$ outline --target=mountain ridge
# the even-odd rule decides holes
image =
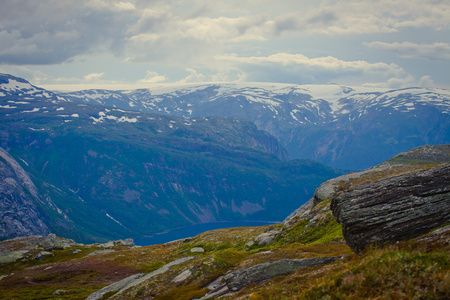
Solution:
[[[261,83],[214,83],[210,84],[197,84],[122,91],[93,90],[65,93],[60,94],[75,101],[100,104],[139,111],[154,112],[185,117],[211,116],[212,115],[244,118],[256,124],[258,128],[266,131],[277,137],[292,158],[313,159],[328,165],[344,169],[362,170],[381,162],[398,153],[425,144],[442,144],[450,142],[450,134],[447,125],[450,121],[450,90],[434,88],[405,88],[396,90],[332,85],[304,85]]]
[[[203,117],[187,119],[179,117],[144,113],[75,102],[12,77],[3,77],[0,87],[0,111],[2,115],[0,127],[0,144],[28,173],[38,188],[42,196],[60,210],[46,207],[51,220],[49,226],[54,233],[77,240],[90,241],[144,236],[192,224],[221,221],[256,220],[281,220],[296,206],[306,200],[320,182],[342,172],[311,161],[289,161],[285,150],[273,136],[259,129],[252,123],[241,119],[225,117]],[[70,231],[66,223],[59,221],[66,216],[77,229]],[[281,199],[283,206],[278,205]]]

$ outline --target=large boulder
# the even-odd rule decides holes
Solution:
[[[353,251],[358,253],[365,249],[368,244],[372,243],[381,245],[416,237],[426,233],[433,229],[450,221],[450,163],[428,170],[394,177],[363,185],[332,198],[331,208],[334,215],[342,227],[344,238]]]

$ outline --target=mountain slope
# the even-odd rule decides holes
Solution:
[[[312,161],[288,161],[286,152],[276,139],[247,121],[231,118],[212,117],[187,119],[162,115],[148,114],[73,102],[55,94],[35,87],[14,77],[3,77],[1,85],[0,111],[2,115],[0,127],[0,145],[23,166],[43,195],[47,195],[55,206],[60,208],[59,216],[70,220],[77,228],[78,234],[59,231],[52,231],[67,237],[86,240],[140,237],[191,224],[236,220],[281,220],[296,207],[307,200],[320,182],[341,173]]]
[[[48,228],[43,221],[38,208],[35,202],[40,201],[37,189],[25,172],[21,167],[7,152],[0,148],[0,220],[1,224],[0,229],[0,240],[7,238],[32,235],[41,234],[49,234],[50,232]]]
[[[400,154],[378,166],[362,172],[347,174],[324,183],[316,192],[314,199],[282,224],[260,227],[246,227],[222,229],[206,232],[196,236],[163,244],[137,248],[126,246],[121,242],[98,245],[81,245],[62,240],[67,249],[47,252],[44,260],[33,259],[41,254],[42,249],[32,246],[50,238],[35,237],[7,241],[0,243],[1,256],[3,260],[9,259],[9,263],[0,264],[0,274],[5,274],[0,283],[0,290],[6,298],[29,299],[58,297],[64,299],[175,299],[179,300],[200,299],[330,299],[448,299],[450,295],[448,280],[450,268],[450,226],[445,225],[427,234],[409,240],[391,241],[389,245],[372,245],[359,254],[354,254],[346,244],[340,226],[333,217],[330,210],[331,197],[386,180],[402,178],[402,174],[421,174],[434,181],[434,175],[419,170],[433,170],[449,164],[450,145],[437,146],[425,146]],[[254,243],[274,232],[278,235],[268,243],[260,244]],[[410,231],[415,231],[416,220],[410,220]],[[403,189],[399,186],[391,187],[392,191]],[[380,216],[379,220],[389,220],[384,216]]]
[[[297,85],[262,83],[229,84],[228,83],[166,86],[129,91],[88,90],[61,94],[73,100],[145,112],[155,112],[184,117],[217,116],[239,117],[254,122],[259,128],[273,134],[288,151],[291,158],[313,159],[343,169],[364,169],[379,163],[400,152],[425,144],[442,144],[450,142],[449,124],[450,120],[450,91],[442,89],[411,88],[394,90],[328,85]]]

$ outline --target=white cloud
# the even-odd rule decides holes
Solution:
[[[166,81],[168,78],[162,75],[160,75],[156,72],[151,71],[147,71],[146,74],[145,78],[138,81],[138,83],[148,83],[148,84],[152,83],[156,83]]]
[[[405,72],[402,68],[395,64],[377,63],[371,63],[362,60],[346,61],[330,56],[314,58],[309,58],[301,54],[278,53],[268,56],[259,56],[245,57],[233,55],[226,55],[216,56],[216,59],[223,62],[227,62],[231,65],[227,68],[239,69],[246,74],[245,80],[250,81],[265,81],[280,82],[303,83],[313,83],[328,82],[344,76],[352,76],[373,75],[385,77],[386,76],[403,76]]]
[[[192,83],[201,82],[205,81],[206,77],[206,76],[202,74],[197,72],[196,70],[188,68],[186,68],[185,71],[186,71],[190,74],[188,76],[177,82],[180,83]]]
[[[84,79],[88,81],[98,80],[99,79],[104,76],[105,73],[103,72],[99,73],[91,73],[87,75],[84,76]]]
[[[423,87],[435,87],[435,84],[431,76],[428,75],[422,76],[418,82],[412,75],[408,75],[405,77],[393,77],[384,82],[373,83],[366,83],[362,85],[364,86],[373,87],[390,88],[394,89],[403,88],[414,86]]]
[[[419,81],[419,85],[422,87],[435,87],[435,84],[433,79],[428,75],[424,75]]]
[[[371,48],[395,53],[405,58],[411,58],[433,60],[450,60],[450,45],[446,43],[422,44],[418,44],[409,42],[397,43],[399,42],[389,43],[382,42],[376,41],[378,42],[364,43],[367,47]]]

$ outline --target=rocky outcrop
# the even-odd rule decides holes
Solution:
[[[254,283],[260,283],[278,276],[286,275],[302,268],[312,267],[332,263],[342,258],[340,257],[316,257],[318,258],[296,259],[285,259],[272,262],[263,263],[240,269],[230,273],[218,279],[208,286],[210,292],[201,299],[208,299],[232,292],[237,292],[249,284]]]
[[[445,163],[450,161],[450,144],[446,144],[444,145],[427,145],[421,146],[405,152],[400,153],[396,155],[391,159],[386,162],[391,164],[394,163],[400,163],[403,161],[413,161],[427,163],[427,162],[436,163]]]
[[[0,148],[0,233],[0,240],[22,236],[38,235],[47,234],[50,232],[42,217],[37,205],[41,201],[37,189],[23,168],[19,165],[17,161],[4,150]]]
[[[144,282],[156,276],[164,273],[170,270],[172,266],[182,264],[195,258],[196,257],[190,256],[188,257],[184,257],[171,262],[156,270],[148,274],[141,273],[130,276],[110,285],[103,288],[98,291],[91,294],[86,300],[93,300],[102,299],[104,294],[112,292],[116,292],[115,295],[118,295],[123,293],[127,290]]]
[[[260,246],[264,246],[269,244],[272,243],[281,232],[283,230],[280,228],[269,228],[267,231],[259,235],[254,239],[246,244],[246,248],[249,248],[255,245]]]
[[[407,174],[378,181],[361,186],[339,195],[332,200],[331,208],[335,217],[342,226],[344,238],[353,251],[360,252],[364,250],[368,244],[373,243],[382,245],[419,236],[437,227],[450,221],[450,163],[425,171]]]
[[[127,287],[130,283],[134,282],[139,279],[145,275],[144,273],[138,273],[125,278],[119,281],[105,287],[91,294],[86,300],[93,300],[102,299],[104,294],[112,292],[116,292]]]

